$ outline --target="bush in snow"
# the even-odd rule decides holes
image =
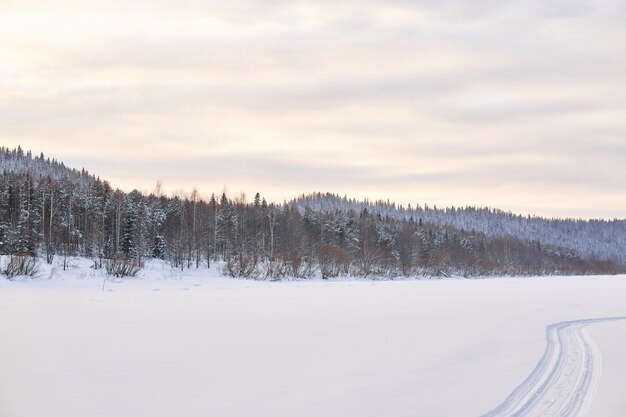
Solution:
[[[295,251],[293,251],[287,255],[268,260],[262,263],[260,267],[260,277],[264,279],[275,280],[279,280],[286,277],[305,279],[312,277],[315,273],[316,270],[310,258],[300,255]]]
[[[284,257],[284,263],[286,270],[286,274],[291,277],[304,279],[309,278],[314,275],[315,271],[314,265],[308,257],[302,256],[295,251],[293,251]]]
[[[282,260],[276,259],[271,259],[264,262],[261,266],[262,271],[261,274],[262,278],[267,279],[274,281],[279,280],[287,275],[287,268],[285,264]]]
[[[256,276],[257,272],[257,268],[258,260],[256,256],[249,256],[242,254],[238,254],[240,255],[229,258],[224,266],[223,273],[224,273],[232,277],[251,277]]]
[[[35,277],[39,272],[39,267],[37,258],[33,256],[20,254],[18,255],[11,255],[8,261],[3,264],[1,272],[9,279],[18,276],[26,276]]]
[[[319,251],[319,266],[322,277],[324,279],[331,277],[335,277],[348,272],[349,262],[349,256],[346,250],[336,245],[323,245]]]
[[[112,257],[104,260],[104,267],[108,274],[117,277],[134,277],[138,273],[141,268],[140,262],[135,259],[124,257]]]

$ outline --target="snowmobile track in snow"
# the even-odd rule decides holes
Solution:
[[[560,322],[549,325],[546,330],[547,346],[545,353],[535,368],[522,384],[517,387],[503,403],[482,417],[579,417],[584,415],[594,396],[600,379],[601,357],[599,350],[586,331],[586,326],[596,323],[626,319],[626,317],[614,317]]]

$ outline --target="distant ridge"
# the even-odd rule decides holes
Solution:
[[[59,180],[64,179],[83,186],[91,184],[97,180],[97,178],[84,169],[79,170],[68,167],[62,162],[55,159],[46,158],[42,152],[39,156],[33,156],[31,151],[24,152],[21,147],[15,149],[11,149],[4,147],[0,147],[0,170],[4,172],[19,174],[28,174],[35,179],[41,179],[49,177],[50,179]]]
[[[556,245],[575,250],[581,254],[607,260],[612,259],[622,263],[626,262],[626,219],[618,220],[593,220],[546,218],[535,216],[522,216],[496,209],[472,207],[457,208],[453,207],[440,209],[435,207],[421,206],[407,208],[388,201],[361,201],[328,193],[314,193],[296,198],[292,202],[303,210],[308,208],[316,212],[353,211],[359,213],[366,210],[373,214],[398,220],[418,220],[439,225],[448,225],[461,229],[483,233],[489,236],[513,236],[526,241],[538,241],[544,244]]]

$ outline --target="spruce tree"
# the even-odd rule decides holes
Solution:
[[[132,209],[127,214],[123,233],[121,245],[121,250],[123,254],[127,257],[132,257],[136,256],[135,227],[136,229],[136,217]]]

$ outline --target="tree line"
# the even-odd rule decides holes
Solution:
[[[43,156],[36,157],[18,150],[2,150],[4,159],[13,161],[12,165],[4,164],[0,180],[0,253],[19,260],[40,258],[48,262],[79,256],[93,259],[93,268],[105,268],[114,274],[133,275],[149,257],[164,260],[174,268],[209,268],[216,263],[225,275],[263,279],[330,277],[349,275],[364,277],[582,274],[619,273],[625,270],[619,262],[580,256],[575,250],[509,236],[491,236],[481,232],[427,221],[420,217],[394,218],[364,207],[360,210],[336,208],[328,211],[295,203],[269,204],[258,192],[249,202],[244,194],[230,199],[226,192],[203,199],[196,190],[186,195],[166,196],[158,186],[152,193],[124,192],[84,171],[61,169]]]

